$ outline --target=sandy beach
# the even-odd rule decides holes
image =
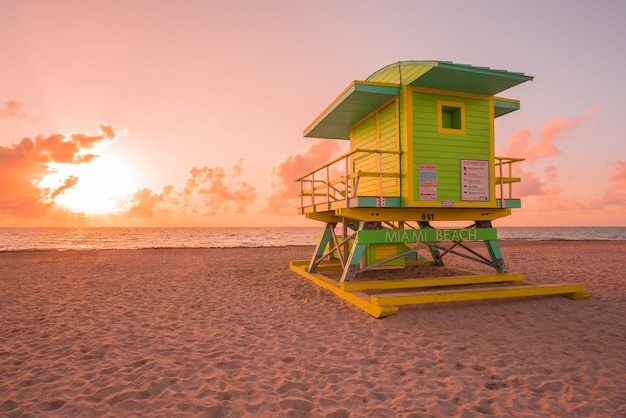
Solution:
[[[6,252],[0,254],[0,416],[74,416],[337,417],[626,417],[626,241],[502,242],[502,250],[510,271],[522,272],[527,279],[545,283],[562,282],[585,283],[593,298],[576,301],[553,296],[401,307],[397,315],[378,320],[289,270],[289,260],[309,259],[313,247]]]

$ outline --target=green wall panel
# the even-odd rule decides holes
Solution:
[[[420,164],[433,164],[437,166],[437,201],[448,200],[455,202],[461,202],[460,159],[492,160],[490,108],[491,104],[490,100],[419,92],[412,92],[412,110],[413,126],[411,134],[413,138],[412,147],[412,156],[413,194],[417,202],[420,198],[419,170]],[[463,103],[465,107],[465,134],[439,133],[437,113],[438,109],[438,100],[449,102]]]

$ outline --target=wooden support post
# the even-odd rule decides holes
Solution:
[[[508,269],[507,268],[497,240],[485,240],[484,242],[489,253],[492,262],[494,267],[498,273],[507,273]],[[492,228],[492,224],[491,221],[476,221],[475,224],[477,228]]]
[[[437,247],[433,245],[432,244],[429,248],[436,266],[442,266],[444,265],[442,256]],[[418,222],[418,226],[419,225],[421,229],[434,229],[430,224],[428,221],[422,221]]]
[[[337,223],[330,222],[326,224],[324,230],[315,250],[314,254],[309,265],[309,272],[313,273],[316,272],[317,266],[324,257],[325,251],[328,246],[328,244],[332,238],[333,234],[332,233]]]
[[[367,244],[359,243],[358,234],[356,235],[350,254],[346,262],[340,281],[340,283],[349,282],[354,278],[358,271],[367,248]],[[377,222],[359,222],[359,231],[376,229],[381,224]]]

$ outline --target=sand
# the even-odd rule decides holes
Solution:
[[[289,260],[310,258],[312,247],[228,249],[175,249],[0,253],[0,416],[197,416],[216,417],[273,416],[318,417],[463,417],[487,416],[518,417],[611,417],[626,416],[626,242],[589,242],[504,242],[501,248],[511,271],[522,271],[527,279],[543,282],[584,282],[594,297],[579,301],[553,296],[401,307],[397,315],[377,320],[288,269]]]

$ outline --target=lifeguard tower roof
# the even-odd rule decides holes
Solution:
[[[384,103],[395,96],[400,96],[401,88],[407,86],[444,90],[489,96],[494,96],[519,84],[533,79],[533,77],[522,73],[443,61],[400,61],[386,66],[372,74],[364,81],[353,81],[304,131],[304,137],[350,140],[350,127]],[[519,102],[505,99],[494,98],[494,116],[498,117],[519,109]]]

